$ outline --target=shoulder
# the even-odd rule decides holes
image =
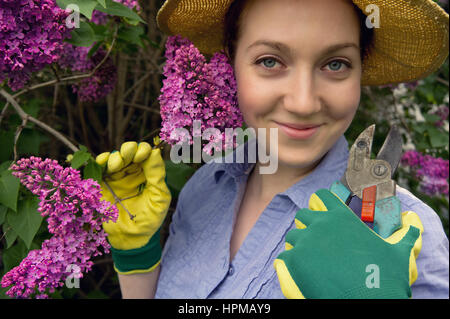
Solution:
[[[408,190],[404,188],[397,186],[397,194],[402,204],[402,211],[412,211],[416,213],[422,221],[424,228],[424,232],[431,232],[437,237],[442,238],[445,234],[443,228],[442,223],[437,213],[429,206],[413,194]]]
[[[211,162],[203,165],[198,169],[194,173],[185,184],[182,189],[179,196],[179,200],[184,200],[193,196],[205,190],[210,190],[214,189],[216,185],[217,177],[224,173],[224,168],[218,163]]]

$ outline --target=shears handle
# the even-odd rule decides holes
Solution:
[[[366,225],[372,229],[383,238],[387,238],[402,226],[401,217],[401,204],[399,200],[396,196],[392,196],[375,202],[375,207],[374,218],[373,222],[365,222]],[[361,218],[362,201],[356,196],[352,196],[352,192],[339,181],[335,181],[330,187],[330,191],[337,195],[345,204],[349,206],[356,215]]]

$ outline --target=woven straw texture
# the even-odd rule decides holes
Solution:
[[[363,66],[362,85],[380,85],[412,81],[425,77],[436,70],[442,65],[449,53],[449,16],[442,8],[431,0],[352,0],[364,12],[369,3],[378,6],[380,10],[380,27],[374,29],[374,43],[369,56],[365,61]],[[223,32],[223,18],[229,6],[233,0],[167,0],[158,12],[157,21],[159,28],[168,35],[180,35],[191,40],[202,53],[209,56],[222,50]]]

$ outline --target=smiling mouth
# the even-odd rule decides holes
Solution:
[[[284,134],[291,138],[301,140],[306,140],[312,138],[320,128],[323,124],[303,124],[285,123],[275,122]]]

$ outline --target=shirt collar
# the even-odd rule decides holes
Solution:
[[[234,178],[236,178],[244,175],[248,175],[256,164],[257,158],[258,146],[256,138],[251,138],[245,143],[239,146],[231,153],[222,158],[222,162],[219,166],[214,175],[216,183],[225,172]],[[249,157],[249,148],[255,150],[256,158]],[[242,162],[237,160],[244,158]]]
[[[322,160],[314,170],[304,178],[292,186],[284,192],[280,194],[286,195],[300,208],[308,207],[309,197],[316,191],[322,188],[328,189],[334,181],[339,180],[344,174],[347,167],[347,163],[349,154],[348,148],[348,144],[344,136],[341,136],[335,144],[324,157]]]
[[[335,144],[324,157],[315,169],[311,173],[282,193],[279,194],[287,196],[299,207],[307,207],[309,198],[312,193],[321,188],[329,188],[334,181],[339,179],[343,176],[347,166],[348,154],[348,144],[344,136],[341,136]],[[234,178],[249,174],[252,170],[257,160],[248,157],[248,149],[254,146],[257,154],[257,139],[253,138],[248,141],[223,158],[223,162],[219,164],[217,169],[214,174],[216,184],[224,172]],[[242,157],[242,151],[244,160],[243,163],[236,163],[236,157],[239,153]]]

